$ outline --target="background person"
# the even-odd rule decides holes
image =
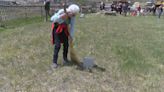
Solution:
[[[158,18],[160,18],[163,12],[163,5],[160,5],[158,8]]]
[[[48,21],[48,16],[50,16],[50,0],[44,0],[44,5],[46,17],[46,21]]]

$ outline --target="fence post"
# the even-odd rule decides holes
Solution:
[[[26,6],[22,6],[25,8],[25,18],[27,18],[27,7]]]
[[[33,5],[26,5],[14,6],[0,5],[0,25],[4,25],[6,20],[10,20],[20,18],[28,18],[36,14],[42,18],[40,19],[44,19],[45,18],[45,14],[44,7],[43,5],[31,6]]]
[[[2,9],[1,11],[2,7],[0,5],[0,28],[2,25]]]
[[[41,20],[43,17],[43,9],[42,4],[40,8],[41,8]]]
[[[6,7],[2,6],[1,6],[0,10],[1,8],[0,13],[0,27],[5,27],[4,20],[4,18],[5,14],[4,16],[5,12],[4,14],[5,10],[5,8]]]

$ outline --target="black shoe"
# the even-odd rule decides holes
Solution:
[[[68,65],[70,62],[68,59],[63,59],[63,65]]]
[[[58,67],[59,66],[55,63],[54,62],[51,66],[53,69]]]

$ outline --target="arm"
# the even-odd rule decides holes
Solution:
[[[59,11],[52,16],[50,20],[53,22],[63,23],[64,21],[68,16],[68,14],[64,13],[64,9],[60,9]]]
[[[70,16],[72,16],[72,14],[68,14],[64,13],[62,14],[58,15],[60,14],[54,14],[51,18],[50,20],[53,22],[58,22],[59,24],[63,23],[65,19],[66,19]],[[71,23],[72,21],[71,25],[74,25],[73,21],[74,23],[74,19],[71,18]]]
[[[51,22],[55,22],[59,19],[57,15],[58,14],[54,14],[50,19]]]
[[[71,44],[73,42],[74,34],[74,29],[75,21],[75,17],[72,17],[70,23],[68,27],[68,31],[70,35],[68,35],[70,36],[68,37]]]
[[[74,31],[75,21],[75,17],[72,17],[70,23],[70,29],[69,27],[70,31],[70,35],[73,39],[74,37]]]
[[[51,22],[55,22],[53,23],[58,22],[60,24],[64,22],[64,18],[65,14],[63,14],[55,13],[51,18],[51,20],[50,18]]]

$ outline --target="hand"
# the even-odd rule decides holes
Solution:
[[[68,16],[71,17],[76,15],[74,13],[70,13],[69,11]]]
[[[61,15],[60,18],[65,19],[69,18],[67,17],[69,16],[65,13]]]
[[[69,42],[72,43],[73,42],[73,38],[70,36],[68,36]]]
[[[62,14],[60,18],[64,19],[68,19],[66,18],[74,16],[76,15],[73,13],[69,13],[71,12]]]

